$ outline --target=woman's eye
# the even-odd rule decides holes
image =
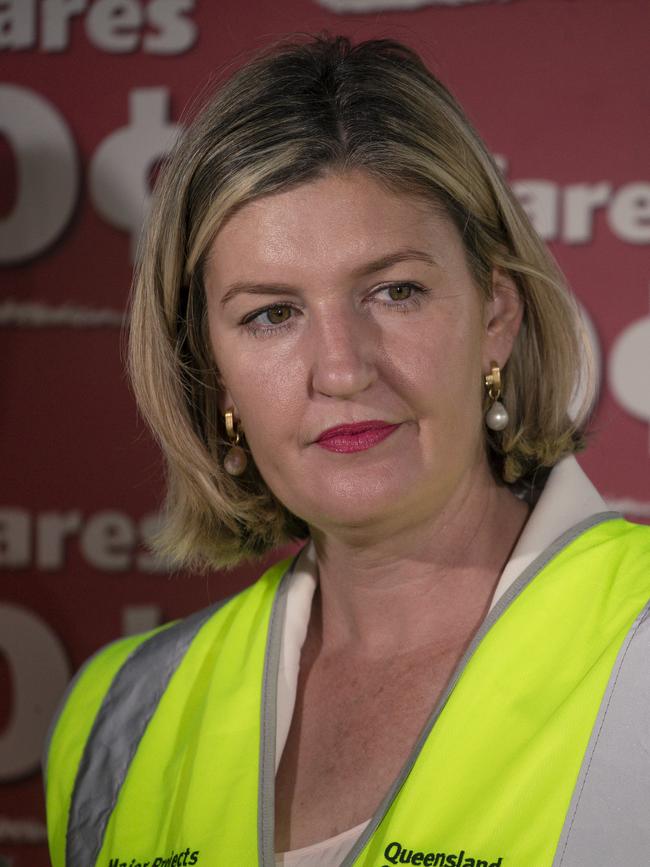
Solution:
[[[295,311],[291,305],[285,304],[276,304],[253,312],[244,317],[241,322],[247,329],[257,334],[270,333],[278,327],[287,324],[293,318]]]
[[[379,287],[373,294],[376,299],[388,307],[395,307],[399,309],[407,310],[415,306],[419,305],[425,295],[428,294],[428,290],[418,284],[407,282],[395,283]]]
[[[268,318],[268,322],[275,325],[284,323],[291,317],[291,308],[285,305],[277,305],[266,309],[263,313]]]
[[[409,299],[413,293],[414,287],[408,284],[398,284],[387,287],[386,290],[392,301],[404,301]]]

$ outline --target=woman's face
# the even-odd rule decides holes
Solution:
[[[485,470],[482,412],[482,377],[493,359],[504,365],[520,319],[518,296],[508,279],[495,273],[494,300],[484,302],[469,273],[459,233],[449,219],[424,201],[388,190],[366,174],[358,172],[331,175],[247,204],[223,225],[211,248],[205,274],[211,344],[226,390],[222,408],[234,407],[259,470],[274,494],[294,513],[319,529],[380,526],[388,531],[437,513],[472,474]]]

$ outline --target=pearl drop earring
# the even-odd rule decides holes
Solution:
[[[507,427],[509,420],[509,416],[506,409],[499,399],[501,392],[501,372],[499,367],[494,360],[491,364],[491,373],[486,375],[484,379],[485,386],[492,403],[485,416],[485,422],[487,427],[494,431],[502,431]]]
[[[241,431],[241,425],[235,422],[233,409],[229,408],[224,414],[225,425],[227,433],[231,446],[226,455],[223,462],[224,468],[231,476],[238,476],[242,474],[246,468],[248,460],[245,451],[239,446]]]

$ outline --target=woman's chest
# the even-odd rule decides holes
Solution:
[[[434,655],[412,655],[366,666],[351,663],[315,668],[300,678],[293,720],[276,779],[276,849],[280,851],[299,848],[336,835],[368,819],[375,811],[409,756],[430,713],[453,671],[460,651]]]

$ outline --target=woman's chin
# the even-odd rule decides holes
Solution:
[[[313,528],[324,532],[339,533],[348,531],[371,532],[375,529],[387,528],[407,512],[411,511],[413,504],[403,485],[399,486],[383,484],[378,478],[356,486],[350,479],[346,484],[342,483],[335,488],[320,489],[318,501],[300,504],[301,517]]]

